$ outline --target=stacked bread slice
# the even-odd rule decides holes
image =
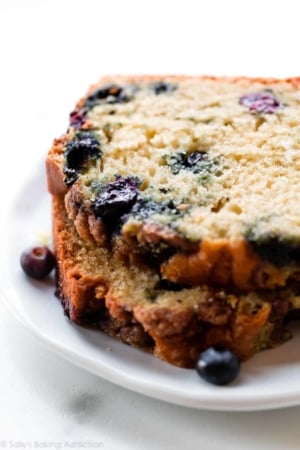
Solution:
[[[129,344],[147,349],[163,359],[179,366],[193,366],[200,351],[212,345],[222,345],[232,350],[243,360],[261,349],[271,347],[286,339],[288,335],[284,323],[300,305],[300,213],[297,207],[300,200],[300,100],[298,79],[283,80],[235,78],[189,77],[117,77],[103,79],[90,89],[71,114],[67,132],[53,143],[46,162],[48,187],[53,197],[54,242],[57,259],[58,291],[69,318],[79,324],[91,324]]]

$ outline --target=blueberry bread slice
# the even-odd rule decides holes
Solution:
[[[58,293],[66,313],[75,324],[93,326],[130,345],[141,348],[177,366],[186,367],[193,367],[199,352],[212,345],[222,345],[232,350],[243,360],[248,358],[260,350],[274,346],[286,340],[290,333],[285,329],[284,322],[294,309],[299,307],[300,297],[296,295],[294,288],[261,293],[242,293],[204,286],[200,287],[189,287],[162,280],[155,270],[149,267],[139,268],[135,265],[129,266],[105,248],[98,246],[93,240],[83,240],[76,231],[73,221],[68,218],[62,197],[53,197],[54,239],[57,262]]]
[[[82,239],[108,249],[140,267],[145,265],[154,266],[163,279],[190,286],[210,285],[231,286],[248,291],[256,289],[274,289],[299,282],[300,274],[300,181],[300,95],[298,78],[284,80],[236,78],[190,77],[114,77],[104,79],[90,89],[71,114],[69,127],[65,135],[55,141],[47,159],[48,188],[52,194],[64,197],[67,212]]]

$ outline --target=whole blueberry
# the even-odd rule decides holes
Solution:
[[[26,250],[22,252],[20,259],[20,263],[23,270],[29,277],[36,279],[40,279],[45,277],[54,269],[56,262],[54,254],[50,250],[47,246],[36,246]]]
[[[223,347],[211,347],[204,351],[200,354],[196,364],[196,369],[199,375],[206,381],[212,384],[219,385],[225,385],[230,383],[235,380],[240,370],[240,361],[234,353]]]

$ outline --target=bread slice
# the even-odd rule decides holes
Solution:
[[[117,77],[106,77],[91,88],[71,114],[68,132],[54,142],[47,159],[47,175],[49,191],[54,195],[63,196],[68,213],[82,239],[126,256],[131,264],[154,266],[164,279],[191,286],[206,284],[213,286],[235,287],[248,292],[258,289],[272,290],[293,283],[299,283],[300,275],[300,186],[300,133],[300,113],[299,78],[284,80],[236,78],[190,77]]]
[[[63,197],[53,196],[54,239],[57,267],[58,293],[67,315],[78,325],[92,325],[130,345],[144,349],[175,365],[183,367],[193,367],[200,351],[212,345],[222,345],[232,350],[243,360],[248,358],[260,350],[274,346],[288,338],[289,334],[284,325],[284,320],[291,311],[299,306],[300,298],[293,289],[261,293],[257,292],[244,293],[207,287],[186,287],[162,280],[155,270],[149,267],[139,268],[135,265],[129,265],[109,250],[101,247],[91,240],[83,240],[77,233],[73,221],[68,218],[65,208]]]

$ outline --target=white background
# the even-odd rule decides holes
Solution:
[[[300,31],[297,1],[235,1],[231,0],[137,1],[76,1],[0,0],[0,170],[1,222],[5,224],[5,208],[19,186],[18,180],[41,157],[46,154],[53,138],[65,130],[68,114],[78,97],[85,92],[88,85],[107,73],[179,73],[278,76],[300,76],[299,48]],[[270,412],[238,413],[218,413],[192,410],[149,399],[113,385],[72,366],[47,350],[16,322],[0,301],[0,448],[66,448],[83,446],[108,450],[235,449],[298,449],[300,445],[300,407]]]

